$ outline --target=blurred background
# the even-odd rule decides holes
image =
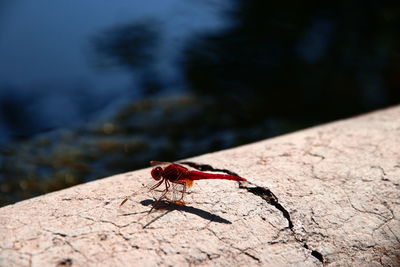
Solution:
[[[148,166],[149,160],[171,161],[240,145],[330,121],[397,104],[400,100],[400,1],[339,0],[330,5],[319,1],[217,0],[128,0],[110,1],[106,0],[64,1],[42,0],[0,0],[0,206],[95,179]]]

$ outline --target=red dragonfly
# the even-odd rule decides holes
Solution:
[[[247,181],[246,179],[235,175],[203,172],[189,169],[179,164],[175,163],[164,162],[154,161],[150,161],[151,165],[164,165],[165,167],[158,166],[154,167],[151,171],[151,175],[154,180],[156,180],[156,183],[149,187],[149,191],[153,191],[164,184],[165,188],[161,190],[161,194],[155,202],[159,202],[165,199],[165,200],[174,202],[178,204],[185,204],[182,200],[184,196],[187,191],[187,187],[191,187],[193,185],[193,181],[197,180],[208,179],[220,179],[238,181]],[[129,199],[127,198],[121,202],[120,207]]]

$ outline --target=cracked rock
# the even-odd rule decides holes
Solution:
[[[221,180],[197,181],[186,198],[186,206],[165,203],[149,213],[154,203],[152,196],[142,185],[150,182],[150,169],[141,170],[102,179],[0,208],[0,266],[124,266],[128,265],[147,266],[233,265],[276,266],[400,266],[400,106],[313,128],[244,146],[197,157],[184,162],[205,171],[220,171],[231,174],[236,173],[250,181],[241,183]],[[129,200],[120,208],[120,202],[130,195]]]

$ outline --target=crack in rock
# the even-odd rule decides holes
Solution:
[[[288,222],[288,227],[291,231],[295,237],[296,241],[301,242],[303,241],[296,239],[296,234],[293,228],[293,223],[291,219],[290,214],[279,202],[279,200],[271,190],[267,188],[258,186],[250,182],[246,181],[247,182],[239,182],[239,189],[245,189],[249,192],[260,197],[264,200],[269,204],[273,206],[281,212],[283,216]],[[319,252],[315,250],[310,249],[308,245],[304,241],[303,247],[311,251],[311,255],[317,259],[322,263],[324,263],[323,255]]]
[[[73,261],[71,260],[73,259],[67,258],[65,259],[64,259],[58,262],[57,266],[61,267],[62,266],[72,266]]]
[[[243,182],[239,181],[239,189],[245,189],[249,192],[260,197],[264,200],[269,204],[273,206],[282,213],[283,217],[288,221],[288,227],[293,234],[297,242],[302,243],[302,241],[297,238],[295,232],[293,228],[293,223],[291,219],[290,214],[279,202],[279,199],[275,195],[270,189],[264,187],[258,186],[248,181]],[[226,169],[219,169],[215,168],[210,165],[206,164],[200,164],[193,162],[185,161],[187,162],[178,162],[181,164],[187,165],[200,171],[205,171],[222,172],[226,173],[230,175],[241,176],[236,173]],[[305,241],[302,246],[310,251],[312,256],[322,263],[324,263],[324,259],[322,254],[316,250],[311,250]],[[253,255],[247,255],[254,259],[259,261],[259,259],[251,256]],[[315,156],[320,156],[319,154]]]
[[[245,251],[243,251],[241,250],[242,253],[247,256],[251,258],[259,263],[261,263],[261,260],[257,257]]]
[[[318,259],[321,263],[324,263],[323,255],[319,252],[315,250],[310,249],[309,247],[305,242],[303,246],[303,247],[307,249],[307,250],[311,250],[311,255]]]
[[[241,189],[245,189],[249,192],[255,195],[259,196],[269,204],[273,206],[281,212],[284,217],[288,222],[288,228],[292,229],[293,228],[293,224],[289,213],[279,202],[278,198],[272,193],[272,191],[266,188],[255,185],[253,183],[249,182],[240,182],[239,187]]]

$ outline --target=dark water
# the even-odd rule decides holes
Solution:
[[[325,122],[400,103],[400,4],[396,2],[364,1],[337,1],[331,5],[315,2],[302,3],[297,1],[276,2],[261,0],[222,1],[214,0],[158,1],[70,1],[66,2],[9,0],[0,2],[0,205],[10,203],[98,178],[147,166],[149,160],[170,161],[235,146]]]
[[[1,2],[0,23],[0,143],[4,143],[20,136],[29,136],[34,133],[51,128],[79,125],[83,122],[95,119],[114,111],[118,105],[143,96],[142,76],[160,71],[157,79],[164,84],[160,91],[172,92],[182,90],[183,77],[177,68],[176,59],[180,54],[186,39],[195,32],[222,29],[227,22],[218,13],[226,8],[217,1],[156,1],[129,1],[125,0],[116,2],[104,1],[72,1],[56,2],[48,0],[29,1],[23,0],[7,0]],[[101,59],[95,48],[95,39],[107,40],[109,30],[120,26],[140,24],[157,27],[158,43],[152,52],[152,71],[143,71],[143,66],[131,69],[117,64],[109,66]]]

